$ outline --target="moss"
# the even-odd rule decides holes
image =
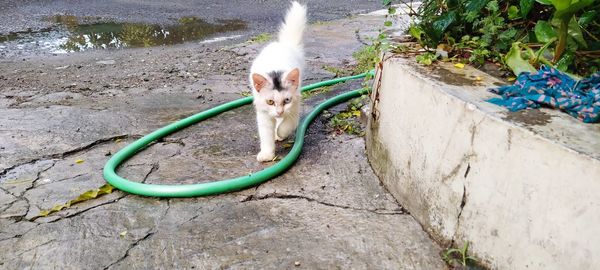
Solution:
[[[272,39],[272,35],[269,33],[262,33],[258,35],[253,37],[248,40],[248,43],[263,43],[271,40]]]

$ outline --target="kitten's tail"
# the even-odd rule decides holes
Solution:
[[[280,29],[278,38],[280,43],[282,43],[294,46],[301,46],[302,42],[302,38],[307,19],[307,14],[306,7],[293,0],[291,7],[286,14],[284,23],[282,24]]]

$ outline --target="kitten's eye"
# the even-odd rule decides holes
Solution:
[[[291,102],[291,99],[290,98],[286,98],[284,101],[284,104],[287,104]]]
[[[270,99],[269,99],[265,101],[267,102],[266,103],[269,105],[274,105],[274,101]]]

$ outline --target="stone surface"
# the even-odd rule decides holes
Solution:
[[[238,98],[247,90],[247,67],[263,44],[215,44],[186,44],[170,47],[91,52],[47,58],[3,59],[0,68],[0,257],[0,268],[5,269],[291,269],[444,269],[440,255],[441,249],[380,184],[367,162],[362,137],[331,133],[327,117],[319,117],[310,128],[303,153],[295,166],[285,174],[251,189],[225,195],[185,199],[163,199],[134,196],[117,191],[39,218],[40,211],[67,202],[82,193],[105,184],[101,174],[103,165],[116,151],[143,135],[169,123],[215,105]],[[253,108],[246,106],[196,125],[152,145],[121,167],[118,172],[127,178],[150,183],[187,183],[209,181],[246,174],[268,166],[255,161],[258,145]],[[322,69],[323,65],[343,66],[353,64],[351,53],[362,46],[361,41],[383,22],[381,18],[366,16],[310,26],[307,35],[308,83],[332,78],[333,74]],[[307,99],[305,112],[329,95],[360,87],[360,81],[336,86],[329,93]],[[279,155],[285,155],[285,145],[279,144]],[[110,58],[110,63],[97,64]],[[341,104],[333,112],[343,109]]]
[[[485,100],[496,96],[485,90],[501,82],[473,68],[458,69],[445,62],[432,69],[415,66],[414,59],[391,57],[384,64],[380,88],[372,93],[375,103],[367,132],[367,150],[371,164],[385,185],[399,202],[437,239],[460,246],[469,241],[469,250],[495,269],[596,269],[600,267],[600,259],[591,255],[600,252],[600,230],[597,225],[600,221],[600,206],[596,197],[600,190],[600,126],[596,124],[585,124],[558,110],[543,109],[512,113]]]

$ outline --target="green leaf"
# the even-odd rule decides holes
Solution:
[[[498,37],[501,40],[509,40],[513,38],[517,33],[517,30],[513,28],[506,30],[499,34]]]
[[[587,48],[587,44],[585,40],[580,26],[579,26],[578,22],[574,16],[569,23],[568,28],[568,35],[572,37],[576,42],[584,48]]]
[[[510,20],[514,20],[515,19],[520,18],[520,15],[518,7],[511,5],[508,9],[508,17]]]
[[[466,1],[467,3],[466,7],[465,7],[467,12],[474,12],[479,13],[480,10],[487,4],[489,0],[473,0],[471,1]]]
[[[388,14],[395,14],[397,10],[395,10],[397,9],[393,7],[389,7],[388,10]]]
[[[498,11],[499,10],[499,6],[497,1],[495,0],[491,0],[493,1],[488,2],[486,6],[486,9],[491,12],[494,13]]]
[[[408,30],[410,35],[418,40],[421,40],[421,37],[424,33],[423,29],[419,26],[414,24],[410,26]]]
[[[382,4],[383,6],[387,6],[391,4],[392,1],[390,0],[382,0]]]
[[[557,40],[557,38],[553,38],[545,44],[535,53],[534,62],[535,63],[536,63],[541,60],[544,60],[540,58],[544,57],[543,56],[544,51],[553,43]]]
[[[542,43],[546,43],[553,38],[557,37],[557,35],[555,31],[552,26],[547,21],[543,21],[541,20],[536,23],[534,30],[536,37],[537,40]]]
[[[585,12],[584,12],[579,19],[578,23],[579,23],[580,26],[584,27],[593,21],[597,17],[598,13],[596,10],[590,10]]]
[[[573,62],[575,59],[575,55],[573,51],[565,51],[559,60],[558,60],[556,64],[556,68],[562,71],[567,71],[569,67]]]
[[[424,65],[430,65],[434,62],[433,61],[437,59],[437,57],[435,54],[428,52],[418,55],[416,57],[417,62]]]
[[[466,13],[465,17],[464,17],[467,22],[472,23],[479,15],[479,13],[474,11],[470,11]]]
[[[519,75],[522,72],[535,72],[536,70],[528,61],[523,59],[521,55],[520,42],[514,42],[511,47],[511,48],[505,57],[505,62],[511,69],[515,75]]]
[[[520,0],[519,6],[520,4],[521,17],[526,18],[527,14],[528,15],[532,8],[534,4],[535,0]]]
[[[434,31],[433,35],[439,40],[443,35],[447,28],[455,21],[456,21],[456,11],[450,11],[446,13],[445,13],[437,18],[435,20],[432,25],[433,31]]]
[[[592,4],[596,0],[551,0],[552,4],[556,10],[554,14],[554,18],[559,18],[566,21],[570,19],[575,13],[584,8]]]
[[[536,0],[536,2],[537,2],[544,5],[552,5],[552,1],[550,0]]]
[[[392,22],[390,21],[385,21],[384,24],[384,26],[388,27],[392,26]]]

